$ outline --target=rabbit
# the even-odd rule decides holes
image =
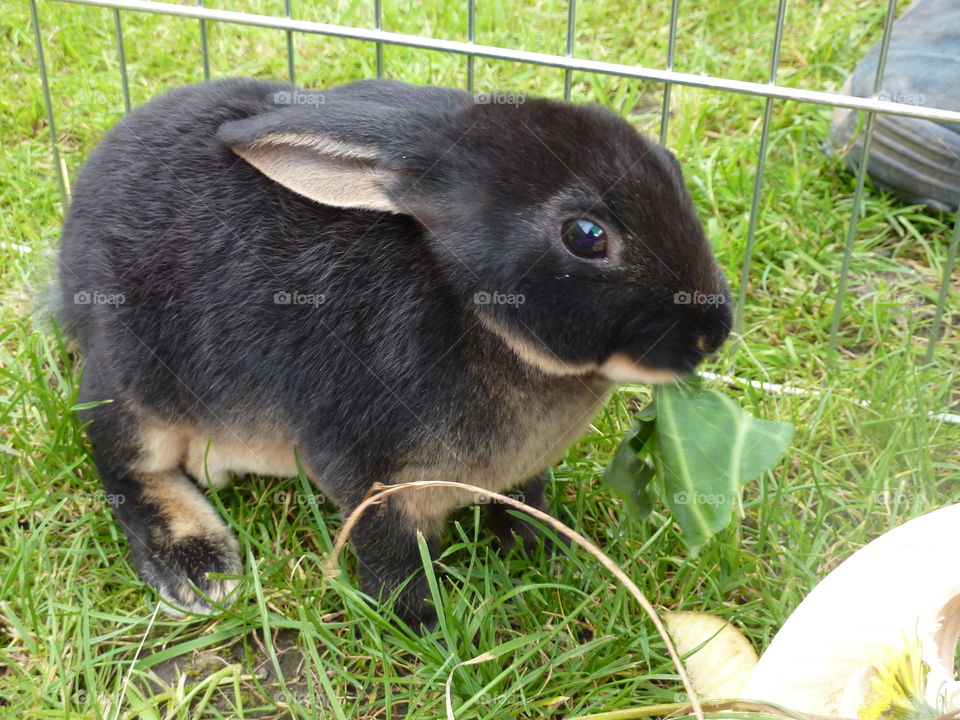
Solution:
[[[204,486],[223,487],[233,475],[295,476],[299,469],[346,514],[356,507],[375,484],[437,479],[464,481],[496,492],[514,488],[533,506],[545,510],[545,472],[580,437],[617,382],[669,383],[687,374],[722,344],[732,327],[728,287],[704,234],[674,156],[603,107],[516,96],[510,104],[452,89],[369,79],[311,93],[283,83],[233,78],[173,89],[123,118],[92,152],[76,179],[57,258],[61,324],[84,358],[80,410],[101,482],[128,537],[132,564],[170,612],[208,613],[234,595],[242,569],[237,540],[203,494]],[[362,590],[375,602],[392,600],[397,616],[412,627],[433,627],[437,610],[430,602],[416,535],[421,532],[434,553],[451,509],[478,500],[466,492],[434,488],[398,493],[364,515],[352,533]],[[491,521],[505,537],[536,543],[536,532],[504,506],[489,506]]]

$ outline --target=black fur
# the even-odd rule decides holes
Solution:
[[[92,154],[78,177],[63,233],[60,266],[63,320],[80,344],[86,364],[81,401],[114,400],[84,412],[104,486],[127,497],[117,513],[131,537],[134,561],[144,578],[162,589],[190,579],[199,586],[205,572],[236,572],[240,562],[213,525],[195,536],[197,552],[174,554],[162,532],[172,508],[153,509],[142,495],[161,475],[134,469],[147,455],[141,443],[145,415],[172,426],[195,427],[201,435],[250,437],[266,426],[284,428],[313,480],[346,511],[356,506],[374,482],[392,482],[421,472],[463,472],[494,488],[536,477],[550,458],[527,459],[506,480],[482,474],[556,418],[568,415],[582,426],[613,381],[593,369],[618,352],[653,369],[685,374],[725,339],[731,325],[726,285],[711,255],[673,157],[605,109],[532,99],[516,105],[480,104],[463,92],[376,80],[354,83],[318,94],[316,103],[278,104],[277,98],[303,92],[286,85],[245,80],[228,80],[177,89],[138,109],[118,124]],[[319,204],[270,179],[234,151],[280,133],[319,137],[348,147],[329,162],[389,178],[381,191],[398,213]],[[414,536],[419,523],[394,502],[365,517],[354,534],[364,588],[374,594],[394,589],[421,566]],[[597,262],[575,258],[560,242],[560,222],[583,215],[603,225],[619,250],[616,258]],[[483,316],[571,372],[547,372],[521,359],[479,318]],[[398,609],[409,622],[432,621],[422,577],[415,577],[400,596]],[[476,304],[476,293],[523,296],[523,304]],[[677,304],[676,293],[701,293],[723,298],[714,304]],[[144,552],[135,518],[154,518]],[[313,304],[278,304],[282,293],[314,296]],[[204,602],[167,593],[168,599],[201,609]],[[542,505],[542,482],[534,480],[531,491]]]

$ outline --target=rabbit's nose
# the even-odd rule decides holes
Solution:
[[[693,345],[697,352],[704,356],[712,355],[722,346],[727,336],[726,330],[717,334],[706,333],[708,334],[698,334],[695,338]]]

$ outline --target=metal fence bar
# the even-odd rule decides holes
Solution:
[[[930,363],[933,359],[935,348],[939,338],[944,310],[948,296],[953,272],[960,244],[960,212],[958,212],[946,261],[933,322],[929,336],[925,358],[925,363]]]
[[[287,50],[288,77],[291,84],[296,83],[295,74],[294,47],[292,30],[286,30]],[[285,18],[292,19],[292,5],[291,0],[284,0]]]
[[[862,199],[869,160],[869,155],[875,123],[876,115],[870,111],[867,116],[861,153],[860,164],[857,170],[856,184],[846,239],[834,310],[828,340],[827,354],[828,364],[832,362],[836,353],[837,337],[842,317],[854,241],[856,237]],[[883,33],[881,38],[880,51],[872,95],[876,98],[881,90],[896,8],[897,0],[889,0]]]
[[[575,35],[575,23],[576,5],[575,0],[568,0],[567,26],[566,41],[566,58],[573,58]],[[572,69],[567,67],[564,72],[564,100],[570,100],[572,91]]]
[[[125,50],[122,31],[122,23],[119,10],[115,8],[113,13],[114,17],[114,24],[121,75],[122,91],[123,95],[125,112],[129,113],[131,109],[131,105],[125,54]]]
[[[206,21],[202,19],[199,22],[200,30],[201,50],[204,78],[205,82],[210,80],[210,74],[209,57],[207,37],[206,26]],[[204,7],[204,0],[197,0],[197,5],[200,7]]]
[[[58,146],[56,127],[46,68],[46,64],[38,15],[36,4],[36,0],[30,0],[30,6],[31,18],[34,30],[35,45],[37,53],[39,69],[52,150],[52,159],[57,178],[62,207],[66,210],[68,203],[65,177]]]
[[[276,17],[142,0],[53,0],[60,2],[110,8],[119,8],[165,15],[221,21],[231,23],[338,37],[502,60],[666,83],[831,106],[956,123],[960,123],[960,112],[858,97],[828,92],[803,89],[628,65],[575,58],[455,41],[430,38],[404,34]]]
[[[468,0],[468,42],[472,45],[475,41],[475,31],[476,9],[475,0]],[[473,93],[474,85],[474,73],[475,57],[472,55],[467,55],[467,90]]]
[[[743,325],[745,302],[749,279],[749,273],[755,246],[759,209],[759,201],[762,189],[772,116],[774,98],[767,97],[765,103],[757,165],[748,224],[747,239],[741,270],[740,285],[735,310],[735,327],[739,332]],[[769,83],[775,85],[777,79],[786,13],[787,0],[780,0],[778,9],[769,75]]]
[[[674,66],[676,37],[679,11],[679,0],[672,0],[671,9],[671,14],[669,26],[668,45],[666,65],[666,70],[672,71]],[[669,119],[671,91],[672,84],[668,82],[664,83],[663,98],[659,139],[660,145],[665,145],[667,136]]]
[[[383,44],[377,41],[376,48],[376,74],[377,78],[383,78]],[[375,24],[375,28],[378,32],[382,30],[382,0],[374,0]]]

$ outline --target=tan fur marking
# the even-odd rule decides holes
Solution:
[[[680,376],[676,373],[670,370],[646,367],[641,364],[635,362],[623,353],[615,353],[598,369],[600,373],[614,382],[631,382],[649,384],[665,384],[676,382]]]
[[[527,432],[517,437],[488,463],[469,464],[451,457],[448,462],[439,462],[435,465],[411,465],[392,480],[396,483],[429,480],[459,481],[499,492],[513,487],[561,459],[569,446],[578,440],[596,413],[606,401],[606,390],[596,393],[580,385],[581,392],[572,394],[570,403],[558,408],[551,415],[537,418],[526,426]],[[411,520],[427,535],[438,533],[449,512],[458,505],[483,502],[470,493],[448,488],[431,488],[422,490],[410,491],[394,496],[398,505]]]
[[[481,322],[487,329],[495,334],[526,364],[534,366],[546,374],[558,376],[570,376],[585,375],[597,369],[597,365],[593,363],[585,364],[572,364],[564,361],[544,350],[538,348],[533,344],[502,325],[484,312],[478,310],[477,314]]]
[[[225,437],[209,438],[198,434],[191,435],[184,462],[185,469],[201,483],[221,487],[229,482],[228,473],[248,473],[270,476],[288,477],[298,475],[293,445],[278,438],[267,438],[249,439]]]
[[[177,471],[181,466],[201,484],[224,488],[229,482],[229,473],[250,473],[262,475],[286,477],[298,475],[293,443],[280,432],[264,432],[250,437],[224,432],[220,435],[213,436],[189,425],[165,423],[142,411],[136,411],[141,419],[140,457],[132,469],[140,473],[151,474]]]
[[[170,539],[175,542],[192,537],[218,536],[232,539],[222,519],[200,493],[194,484],[179,472],[174,471],[149,475],[142,475],[138,479],[141,486],[143,499],[157,506],[165,517]]]
[[[478,312],[479,319],[486,328],[497,335],[522,361],[539,369],[546,374],[561,376],[583,376],[595,371],[614,382],[633,382],[649,384],[659,384],[675,382],[680,376],[672,371],[647,367],[633,361],[624,353],[616,353],[601,365],[595,363],[583,364],[575,364],[567,363],[544,351],[537,348],[534,344],[519,336],[482,312]]]
[[[141,456],[133,467],[135,471],[146,474],[160,473],[176,469],[182,461],[190,439],[191,429],[185,425],[169,424],[148,418],[143,418],[140,425],[141,433],[140,440]]]

